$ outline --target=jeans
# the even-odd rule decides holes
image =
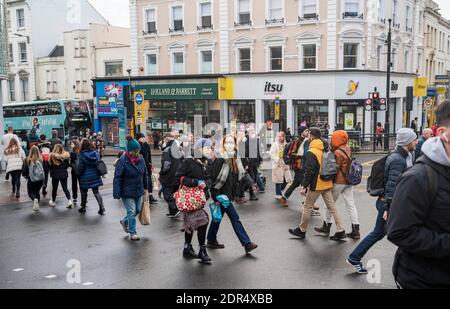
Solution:
[[[57,194],[59,182],[61,185],[67,199],[68,201],[71,198],[70,193],[67,186],[68,182],[68,178],[60,179],[58,179],[52,178],[52,201],[56,201]]]
[[[378,198],[376,205],[378,212],[374,229],[370,234],[365,237],[349,256],[351,260],[356,262],[360,262],[361,260],[371,247],[381,240],[385,237],[385,230],[386,222],[383,217],[386,210],[385,202]]]
[[[40,200],[40,191],[42,187],[43,183],[43,180],[35,182],[33,182],[29,179],[28,178],[27,184],[27,188],[28,194],[31,200],[34,201],[36,198],[39,202]]]
[[[259,190],[260,191],[265,191],[265,186],[262,180],[260,173],[258,172],[256,175],[256,183]]]
[[[281,184],[278,183],[274,186],[276,186],[276,196],[281,196],[283,195],[283,191],[286,187],[287,186],[287,182],[284,180],[285,181]]]
[[[13,193],[20,194],[21,180],[21,170],[17,170],[15,171],[11,171],[10,174],[11,175],[12,191]]]
[[[304,171],[302,170],[297,170],[295,172],[294,179],[293,183],[290,186],[285,193],[284,196],[287,200],[291,196],[295,189],[297,189],[301,184],[303,180],[304,176]]]
[[[251,243],[251,241],[241,222],[238,213],[232,203],[226,209],[221,205],[221,210],[222,214],[227,214],[232,224],[234,230],[243,247]],[[221,223],[216,223],[212,221],[209,229],[207,238],[209,242],[213,242],[217,240],[217,234]]]
[[[173,215],[177,213],[178,212],[178,208],[177,208],[174,196],[174,193],[178,191],[179,187],[177,186],[164,186],[163,189],[163,194],[164,198],[168,205],[169,213],[171,215]]]
[[[353,186],[340,184],[335,184],[332,192],[335,203],[341,195],[343,198],[352,223],[354,225],[359,225],[358,214],[354,199]],[[331,223],[332,216],[330,211],[328,209],[326,212],[325,220],[327,223]]]
[[[143,199],[142,195],[141,197],[137,198],[123,198],[122,201],[127,213],[123,220],[122,220],[124,224],[128,226],[128,228],[130,235],[135,235],[137,234],[136,229],[136,216],[140,213],[142,205]]]

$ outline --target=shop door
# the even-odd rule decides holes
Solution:
[[[276,106],[275,101],[270,100],[272,101],[264,101],[264,112],[265,124],[270,128],[275,124],[279,124],[279,130],[285,132],[286,132],[287,127],[286,118],[286,101],[282,100],[283,101],[280,101],[279,111],[276,110]]]

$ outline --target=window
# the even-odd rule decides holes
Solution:
[[[271,20],[281,20],[283,17],[283,0],[268,0],[269,11],[268,12],[268,19]]]
[[[382,54],[383,47],[382,46],[378,46],[377,49],[377,68],[378,70],[382,70],[383,69],[382,66],[382,62],[383,64],[382,59],[383,55]]]
[[[147,57],[147,74],[150,75],[157,75],[157,55],[155,54],[148,54]]]
[[[123,62],[121,61],[112,61],[108,62],[105,62],[105,75],[106,77],[113,76],[123,76]]]
[[[399,20],[398,19],[398,0],[394,0],[393,2],[393,6],[392,10],[393,18],[392,17],[394,28],[398,24]]]
[[[210,2],[206,2],[204,3],[200,3],[200,12],[201,18],[200,22],[201,22],[200,28],[203,29],[208,29],[212,28],[212,7]]]
[[[201,66],[200,70],[202,74],[206,74],[213,73],[213,64],[212,57],[213,59],[212,53],[213,52],[209,50],[207,51],[201,51],[200,54],[200,60]]]
[[[86,69],[82,69],[82,92],[87,92],[88,90],[88,86],[87,73],[87,69],[85,68]]]
[[[146,30],[148,34],[155,34],[157,33],[156,22],[156,10],[154,9],[149,9],[147,10],[146,11]]]
[[[303,59],[303,65],[302,69],[307,70],[316,69],[317,59],[316,50],[316,46],[317,45],[313,44],[302,45]]]
[[[183,7],[181,6],[174,6],[176,7],[172,7],[172,21],[173,19],[172,28],[172,32],[183,31],[184,31],[183,22]]]
[[[410,55],[409,51],[405,51],[405,71],[407,74],[410,70]]]
[[[85,37],[81,37],[83,38],[80,38],[80,49],[81,57],[87,56],[86,50],[87,48],[87,39]]]
[[[344,51],[343,56],[344,54],[343,65],[344,69],[356,69],[358,66],[358,52],[359,44],[355,43],[344,43]]]
[[[422,71],[422,53],[418,53],[418,62],[417,69],[418,73],[420,73],[421,75]]]
[[[86,92],[87,90],[87,69],[83,69],[76,69],[76,92],[81,93]]]
[[[13,45],[11,44],[9,44],[8,49],[8,55],[9,63],[13,63],[14,61],[13,49]]]
[[[27,52],[26,43],[19,43],[19,49],[20,59],[21,63],[26,63],[27,61]]]
[[[383,19],[384,21],[384,0],[378,0],[378,20],[380,23]]]
[[[174,52],[173,55],[173,74],[183,74],[184,72],[184,53],[182,52]]]
[[[241,25],[251,25],[251,12],[250,1],[252,0],[238,0],[238,24]]]
[[[276,47],[270,47],[270,71],[282,71],[283,67],[283,58],[282,60],[283,48],[280,46]]]
[[[47,93],[56,93],[58,92],[57,85],[57,71],[55,70],[51,70],[53,71],[48,70],[49,71],[46,71],[47,89]]]
[[[21,84],[22,94],[23,101],[28,101],[28,91],[29,93],[28,84],[28,79],[22,79],[20,80]]]
[[[345,0],[345,6],[344,17],[357,17],[359,14],[359,0]]]
[[[305,19],[312,19],[317,18],[317,0],[303,0],[302,13],[302,18]]]
[[[15,81],[14,77],[10,77],[9,82],[9,95],[11,103],[16,101],[15,94]]]
[[[397,49],[395,48],[392,49],[391,63],[391,67],[392,71],[396,71],[397,65]]]
[[[406,31],[412,31],[411,20],[411,8],[410,6],[406,6]]]
[[[423,31],[423,11],[420,11],[419,14],[419,32],[422,33]]]
[[[239,49],[239,72],[250,72],[251,70],[251,49],[249,48],[242,48],[244,49]]]
[[[16,12],[17,24],[17,28],[20,29],[25,28],[25,16],[24,9],[17,9]]]

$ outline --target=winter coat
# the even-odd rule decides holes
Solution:
[[[387,210],[389,210],[394,194],[396,191],[397,185],[400,178],[403,173],[407,168],[407,164],[408,152],[401,147],[399,145],[396,150],[386,159],[384,176],[385,182],[385,186],[384,197]]]
[[[302,185],[303,187],[308,188],[312,191],[323,191],[328,190],[333,188],[333,180],[325,181],[320,178],[320,172],[322,164],[323,153],[329,149],[329,145],[324,141],[319,139],[315,139],[310,143],[308,151],[304,159],[304,168],[305,174]]]
[[[176,173],[183,159],[183,154],[181,149],[175,140],[171,140],[167,144],[165,149],[163,150],[161,162],[160,181],[163,186],[170,187],[179,186],[179,180],[176,176]]]
[[[218,158],[211,163],[210,169],[210,173],[212,182],[211,187],[211,195],[214,201],[218,202],[217,201],[216,197],[220,195],[224,195],[228,197],[232,202],[238,194],[239,186],[239,174],[233,172],[231,168],[230,169],[228,177],[221,189],[215,189],[214,184],[217,180],[222,168],[225,163],[225,159],[221,158]]]
[[[272,160],[272,178],[273,182],[277,184],[281,184],[285,181],[290,184],[293,180],[289,165],[286,165],[283,158],[284,154],[284,150],[286,146],[286,143],[280,144],[278,141],[271,145],[270,156]]]
[[[144,190],[148,190],[148,175],[147,170],[144,159],[140,155],[140,159],[134,166],[126,154],[118,160],[115,170],[115,173],[113,183],[113,195],[114,199],[129,198],[141,198],[144,194]]]
[[[88,190],[86,189],[96,188],[103,185],[102,179],[98,172],[96,164],[100,157],[97,151],[93,150],[86,150],[79,153],[79,162],[78,175],[80,183],[80,188]],[[72,155],[72,159],[74,158]]]
[[[450,288],[450,158],[447,154],[442,141],[438,138],[428,139],[423,146],[423,155],[415,166],[406,171],[401,177],[392,201],[387,227],[387,238],[398,247],[393,267],[394,278],[404,288],[426,289],[433,288]],[[437,180],[437,186],[430,193],[431,183],[425,165],[431,167]]]
[[[211,186],[211,181],[209,164],[212,163],[207,160],[203,159],[202,163],[198,161],[201,159],[187,158],[182,163],[177,171],[176,176],[179,180],[182,185],[193,188],[198,187],[200,181],[204,181],[207,186],[204,191],[207,199],[209,199],[209,192],[208,188]]]
[[[27,158],[26,157],[25,153],[21,147],[19,147],[19,152],[18,154],[4,155],[3,158],[7,163],[7,168],[6,173],[12,172],[13,171],[22,170],[23,161]]]
[[[146,142],[144,142],[141,146],[140,154],[141,154],[146,164],[149,175],[153,174],[152,173],[152,160],[151,149],[150,145]]]
[[[334,154],[336,159],[337,167],[337,174],[334,182],[337,184],[347,185],[347,176],[349,173],[352,161],[351,159],[352,155],[351,148],[347,145],[340,145],[335,151],[334,149]]]
[[[53,153],[50,154],[49,162],[50,176],[55,179],[64,179],[68,178],[68,171],[67,171],[70,165],[70,154],[67,152],[63,152],[63,154],[59,154]]]

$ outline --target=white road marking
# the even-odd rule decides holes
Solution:
[[[14,272],[20,272],[25,270],[22,268],[17,268],[12,270]]]
[[[49,279],[53,279],[58,277],[55,275],[47,275],[49,276],[45,276],[45,278]]]
[[[86,282],[81,285],[85,286],[90,286],[94,284],[93,282]]]

